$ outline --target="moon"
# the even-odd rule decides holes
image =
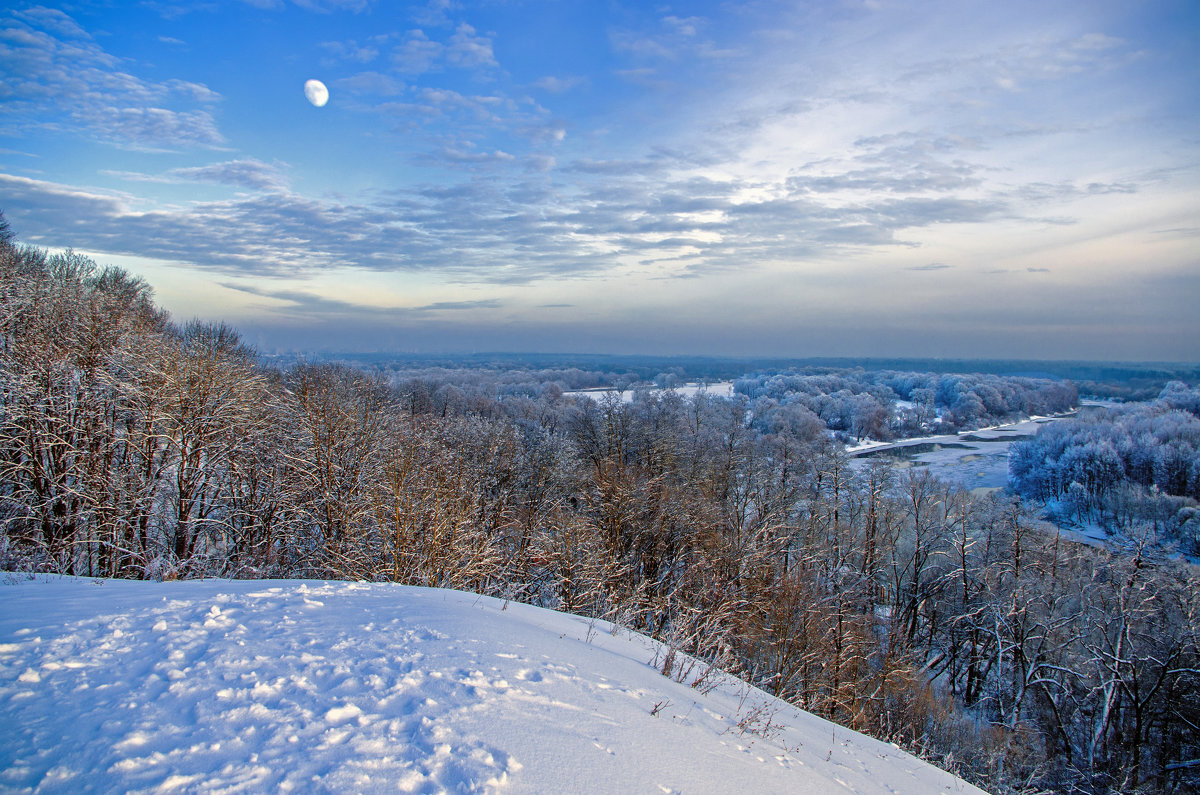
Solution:
[[[327,88],[321,81],[314,79],[309,79],[304,85],[304,94],[308,101],[315,107],[323,107],[327,102],[329,98],[329,93]]]

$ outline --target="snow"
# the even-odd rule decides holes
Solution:
[[[912,437],[891,441],[883,441],[865,438],[852,445],[844,445],[845,452],[852,454],[886,450],[931,443],[936,444],[959,443],[963,437],[976,436],[983,439],[1000,439],[1010,435],[1033,436],[1042,424],[1072,418],[1072,414],[1045,416],[1036,415],[1010,424],[989,426],[947,434],[937,434],[918,437]]]
[[[670,389],[681,398],[690,399],[702,393],[712,397],[729,398],[733,396],[734,381],[728,381],[705,383],[690,383]],[[563,392],[563,396],[586,397],[599,401],[610,395],[619,395],[622,402],[631,403],[639,389],[633,387],[620,391],[608,388],[601,388]],[[648,388],[650,392],[660,392],[664,390],[657,388]]]
[[[1008,454],[1012,442],[1023,437],[1032,437],[1042,425],[1071,418],[1074,413],[1054,416],[1035,416],[1010,424],[992,426],[950,434],[933,435],[885,442],[866,439],[854,445],[847,445],[844,450],[852,456],[852,466],[858,469],[865,467],[871,455],[886,454],[893,458],[897,468],[924,467],[941,479],[959,484],[971,490],[991,491],[1005,488],[1008,483]]]
[[[662,648],[644,637],[601,622],[460,592],[379,584],[303,581],[194,581],[159,583],[6,574],[0,587],[0,790],[58,792],[109,791],[368,791],[954,793],[981,791],[895,748],[816,718],[727,677],[708,693],[660,674]]]

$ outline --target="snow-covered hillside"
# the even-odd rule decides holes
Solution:
[[[6,575],[0,587],[0,789],[52,791],[391,791],[919,793],[980,791],[886,744],[855,734],[729,680],[707,694],[659,674],[660,647],[641,636],[568,615],[459,592],[374,584],[285,581],[198,581],[163,583]]]

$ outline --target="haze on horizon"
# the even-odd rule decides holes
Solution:
[[[1200,361],[1200,53],[1200,6],[1189,0],[1029,2],[695,2],[671,6],[630,3],[272,0],[195,5],[158,0],[141,4],[51,3],[0,10],[0,205],[21,242],[76,250],[144,276],[176,319],[227,320],[262,350],[520,351],[781,356],[916,356]],[[328,87],[326,104],[306,100],[306,80]]]

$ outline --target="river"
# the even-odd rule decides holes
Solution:
[[[943,480],[957,483],[978,493],[1003,489],[1008,483],[1008,454],[1012,443],[1033,436],[1042,425],[1076,417],[1080,411],[1098,410],[1118,405],[1105,401],[1084,400],[1078,410],[1062,415],[1027,419],[1016,423],[954,434],[939,435],[847,448],[847,452],[853,457],[851,467],[862,468],[871,457],[886,456],[894,459],[897,468],[924,467]]]

